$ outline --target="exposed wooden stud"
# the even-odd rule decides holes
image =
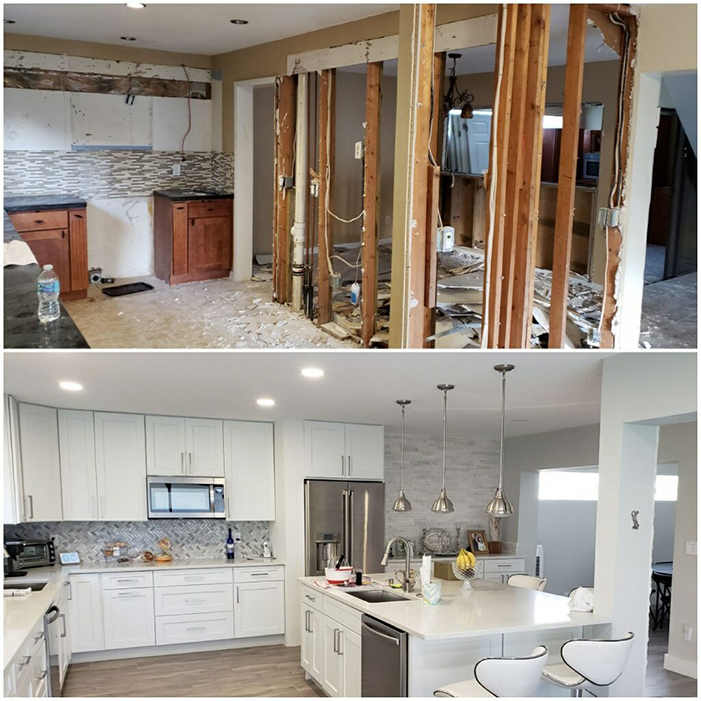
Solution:
[[[574,221],[574,203],[579,137],[579,126],[581,109],[587,23],[587,4],[571,4],[570,8],[562,128],[554,243],[549,339],[549,348],[562,348],[565,343],[573,219]]]
[[[507,160],[511,118],[515,47],[518,5],[509,4],[500,8],[500,13],[497,44],[495,97],[494,104],[496,111],[493,118],[490,146],[490,161],[486,184],[490,203],[488,210],[485,255],[485,302],[483,316],[482,345],[491,348],[497,347],[499,335],[504,244]]]
[[[369,347],[371,338],[375,334],[377,303],[378,248],[379,235],[380,193],[380,132],[382,63],[367,63],[365,132],[364,155],[364,182],[363,205],[364,209],[362,247],[361,316],[361,338],[364,346]]]
[[[444,126],[443,95],[443,88],[446,69],[446,52],[434,53],[433,67],[432,90],[431,146],[431,151],[437,165],[440,167],[442,160],[443,134]]]
[[[318,218],[318,316],[317,320],[319,325],[332,321],[332,298],[329,277],[329,257],[333,249],[333,237],[332,218],[327,215],[327,207],[331,208],[331,195],[333,188],[333,154],[335,127],[335,69],[322,70],[320,77],[319,118],[319,169]]]
[[[276,184],[276,214],[274,218],[276,229],[274,233],[274,258],[273,267],[274,299],[285,304],[289,299],[290,287],[290,213],[292,201],[292,190],[285,187],[285,179],[293,178],[293,153],[295,126],[295,82],[293,77],[284,76],[276,79],[276,169],[278,178]]]
[[[516,231],[523,174],[523,164],[524,144],[523,131],[527,93],[528,60],[530,33],[531,4],[519,4],[517,10],[516,31],[512,96],[511,121],[508,145],[506,175],[506,197],[503,239],[502,274],[500,301],[498,347],[508,347],[510,340],[510,328],[514,278],[515,254],[517,241]]]
[[[550,4],[538,4],[532,6],[527,79],[527,103],[523,130],[524,140],[523,183],[519,197],[514,266],[514,275],[510,338],[509,346],[513,348],[528,348],[530,344],[536,248],[539,216],[540,182],[543,137],[542,120],[545,110],[550,21]]]

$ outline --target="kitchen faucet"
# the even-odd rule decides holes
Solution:
[[[386,547],[386,549],[380,564],[383,566],[387,566],[390,552],[392,545],[396,542],[404,543],[405,553],[405,565],[404,580],[402,583],[402,590],[409,593],[413,588],[415,582],[411,576],[411,559],[412,549],[406,538],[395,536],[390,539]]]

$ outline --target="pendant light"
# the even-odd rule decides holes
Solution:
[[[412,510],[412,506],[411,503],[405,495],[404,488],[404,462],[405,426],[405,407],[411,403],[411,400],[396,400],[396,403],[401,406],[402,414],[401,462],[401,480],[399,496],[393,504],[393,510],[399,512],[407,512]]]
[[[506,374],[514,369],[514,366],[509,364],[496,365],[493,369],[502,374],[502,401],[501,424],[500,452],[499,475],[499,483],[494,497],[485,510],[487,514],[493,517],[506,517],[514,513],[513,507],[509,501],[505,496],[503,490],[503,469],[504,447],[505,419],[505,404]]]
[[[443,435],[443,445],[442,488],[439,496],[433,504],[431,510],[437,513],[452,513],[454,509],[452,501],[446,495],[445,481],[446,459],[446,445],[447,405],[447,392],[454,389],[454,385],[448,384],[442,384],[437,386],[439,390],[443,391],[444,395]]]

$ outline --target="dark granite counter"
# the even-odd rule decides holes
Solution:
[[[42,211],[85,208],[88,205],[86,201],[73,195],[60,194],[58,195],[20,196],[12,197],[5,197],[3,202],[5,211],[11,213],[26,211]]]
[[[233,193],[218,191],[214,191],[203,189],[199,190],[195,189],[189,190],[170,189],[166,190],[157,190],[152,194],[159,196],[175,201],[180,201],[204,199],[229,199],[233,198]]]
[[[4,348],[65,348],[76,349],[89,347],[85,339],[64,307],[61,304],[61,317],[56,321],[45,325],[39,321],[37,313],[38,303],[36,289],[36,282],[41,270],[37,264],[22,266],[4,266]],[[4,214],[4,242],[21,239],[5,211]]]

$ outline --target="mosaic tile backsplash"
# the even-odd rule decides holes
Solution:
[[[179,520],[158,520],[142,522],[58,522],[26,523],[4,527],[4,538],[43,539],[55,538],[56,552],[77,551],[84,562],[101,562],[105,559],[102,550],[107,543],[118,541],[129,543],[129,556],[135,556],[146,550],[159,553],[158,539],[169,538],[172,544],[171,554],[175,559],[202,558],[223,558],[228,528],[240,531],[242,540],[236,547],[236,556],[241,558],[260,557],[263,551],[263,541],[269,540],[269,522],[243,522],[239,523],[216,520],[183,519]]]
[[[172,188],[208,188],[233,191],[233,153],[187,152],[183,163],[179,152],[159,151],[21,151],[5,150],[4,155],[4,195],[8,196],[69,193],[87,199],[100,198],[143,197],[152,195],[153,190]],[[181,163],[181,177],[172,177],[172,165]]]
[[[450,514],[438,514],[431,511],[431,506],[439,494],[441,483],[443,436],[409,435],[405,436],[405,492],[412,505],[411,512],[396,512],[391,508],[399,493],[401,465],[401,435],[386,434],[385,443],[385,530],[387,538],[396,535],[415,540],[417,549],[421,548],[422,528],[442,528],[448,530],[451,537],[451,547],[456,541],[456,526],[461,527],[460,546],[466,547],[466,529],[488,529],[488,518],[484,511],[498,483],[499,465],[499,441],[455,437],[448,439],[446,454],[446,491],[456,510]]]

